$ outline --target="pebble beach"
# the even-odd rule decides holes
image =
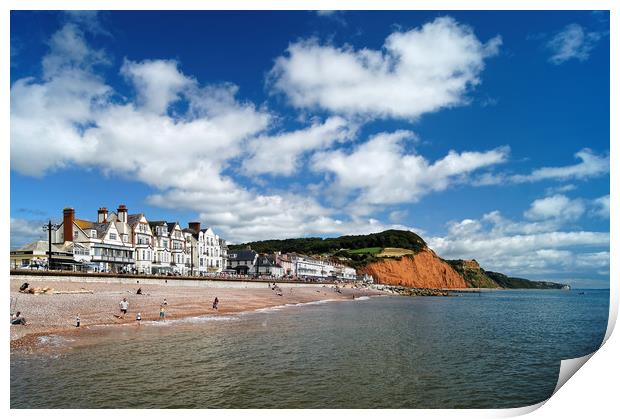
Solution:
[[[33,348],[37,337],[51,334],[76,333],[76,315],[80,316],[80,331],[95,326],[136,323],[136,314],[141,313],[142,321],[159,320],[159,313],[164,297],[168,303],[165,307],[166,319],[177,319],[197,316],[230,314],[290,304],[305,303],[322,300],[335,300],[382,294],[375,290],[340,287],[339,292],[333,287],[321,285],[298,287],[285,284],[277,284],[281,291],[281,296],[265,283],[263,288],[243,288],[236,286],[211,288],[205,287],[192,287],[178,284],[154,285],[126,284],[106,282],[42,281],[31,283],[31,287],[51,289],[45,294],[19,293],[19,286],[24,282],[24,278],[12,278],[10,290],[11,296],[11,312],[20,311],[29,325],[10,325],[11,349]],[[118,303],[126,297],[130,305],[127,315],[122,318]],[[217,311],[212,306],[215,296],[220,301]],[[138,287],[142,289],[142,295],[137,294]]]

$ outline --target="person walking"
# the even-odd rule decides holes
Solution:
[[[219,300],[216,296],[213,302],[213,309],[217,310],[218,309],[219,301]]]
[[[79,328],[80,326],[80,317],[79,312],[76,317],[76,327]]]
[[[163,305],[160,306],[159,318],[165,320],[165,309]]]
[[[129,304],[126,298],[123,298],[121,302],[119,303],[121,314],[120,318],[124,318],[124,317],[127,313]]]
[[[141,314],[139,311],[136,316],[137,325],[140,326],[141,322]]]

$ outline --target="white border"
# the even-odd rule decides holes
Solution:
[[[10,68],[10,10],[138,10],[142,9],[177,10],[254,10],[269,9],[292,10],[406,10],[610,10],[611,73],[611,138],[619,138],[616,120],[618,104],[617,76],[618,72],[617,35],[616,27],[618,23],[616,2],[609,0],[565,0],[560,2],[551,0],[508,0],[496,1],[474,0],[445,0],[417,2],[405,2],[393,0],[372,1],[366,0],[349,1],[345,0],[296,0],[292,3],[274,0],[250,0],[208,1],[176,0],[172,2],[157,1],[101,0],[84,1],[72,0],[47,1],[39,0],[10,0],[2,3],[5,9],[0,19],[3,41],[0,45],[0,55],[2,62],[2,82],[7,90],[10,85],[9,73],[5,70]],[[610,300],[610,315],[606,338],[607,342],[578,374],[578,378],[570,381],[540,409],[532,415],[538,417],[564,416],[571,417],[581,417],[595,413],[593,417],[609,417],[617,412],[615,400],[617,395],[614,385],[619,377],[618,358],[620,344],[617,337],[610,337],[616,322],[618,307],[618,267],[617,236],[611,233]],[[423,417],[502,417],[523,414],[541,407],[542,403],[531,407],[503,410],[404,410],[372,411],[343,410],[320,412],[332,416],[353,416],[388,415],[392,417],[409,417],[413,414]],[[9,143],[10,133],[10,96],[7,92],[1,101],[4,132],[0,156],[2,175],[1,181],[3,198],[0,208],[3,221],[0,225],[2,237],[1,252],[9,254],[9,227],[10,149]],[[315,416],[319,412],[298,410],[293,412],[284,410],[242,410],[216,413],[244,416],[263,416],[273,418],[288,417],[292,414],[301,417]],[[53,410],[34,411],[12,410],[9,414],[13,417],[27,417],[45,415],[61,417],[82,417],[85,412]],[[1,393],[4,409],[9,410],[9,347],[5,343],[3,351],[4,389]],[[618,191],[618,171],[613,169],[618,150],[617,141],[610,144],[611,162],[611,191]],[[171,412],[159,411],[130,410],[113,412],[114,416],[167,416]],[[611,193],[611,209],[610,232],[620,231],[614,209],[618,208],[618,195]],[[176,411],[172,414],[192,417],[204,417],[205,411]],[[2,270],[8,275],[9,265],[7,257],[0,259]],[[87,411],[90,416],[105,417],[107,411]],[[9,326],[5,325],[5,337]],[[6,285],[2,292],[7,293]]]

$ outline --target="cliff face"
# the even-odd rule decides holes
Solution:
[[[421,251],[414,256],[405,256],[399,259],[383,259],[369,264],[358,270],[358,272],[372,275],[379,284],[394,285],[416,288],[467,288],[467,285],[462,276],[457,273],[452,267],[441,259],[431,250],[427,248]]]
[[[487,276],[485,272],[480,266],[476,260],[446,260],[447,263],[459,274],[463,277],[468,287],[475,288],[500,288],[500,286],[489,277]]]

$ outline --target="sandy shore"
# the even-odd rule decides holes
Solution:
[[[235,287],[201,288],[178,285],[132,285],[115,283],[97,282],[40,281],[30,285],[41,288],[48,287],[56,291],[92,291],[92,293],[72,294],[25,294],[19,292],[19,287],[23,281],[19,279],[11,279],[11,302],[16,304],[11,306],[12,311],[20,311],[29,324],[27,326],[11,325],[10,331],[11,349],[15,349],[33,346],[37,336],[75,331],[75,319],[79,313],[81,320],[81,329],[96,325],[114,325],[126,323],[135,323],[136,314],[140,312],[143,320],[155,320],[159,318],[159,309],[164,297],[168,303],[166,307],[166,319],[174,319],[205,315],[217,315],[247,311],[287,304],[295,304],[330,299],[350,299],[354,296],[378,295],[383,293],[374,290],[350,288],[342,288],[340,293],[331,286],[319,286],[295,287],[285,284],[278,284],[283,293],[279,296],[265,284],[263,288],[243,288]],[[123,318],[117,318],[120,314],[119,303],[123,297],[127,298],[129,305],[128,314]],[[219,298],[219,310],[213,310],[212,304],[215,297]],[[137,295],[136,291],[141,286],[143,295]]]

